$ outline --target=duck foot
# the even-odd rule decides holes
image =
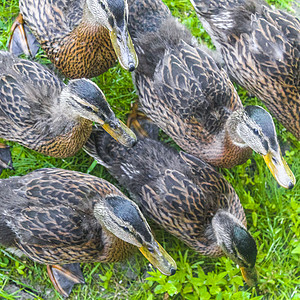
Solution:
[[[47,265],[47,269],[49,277],[55,288],[63,297],[68,297],[70,294],[74,285],[78,283],[82,284],[86,283],[85,282],[79,263],[72,263],[74,264],[56,265]]]
[[[0,143],[0,174],[1,174],[3,169],[13,169],[12,161],[11,156],[10,149],[9,149],[10,147],[4,144]]]
[[[38,51],[40,46],[39,44],[29,29],[24,23],[23,17],[20,13],[17,18],[15,20],[11,28],[11,36],[8,45],[8,50],[12,53],[18,56],[24,53],[27,56],[34,57]]]
[[[127,126],[132,129],[135,133],[140,139],[148,137],[154,139],[158,139],[158,134],[159,130],[158,126],[156,126],[150,118],[149,118],[143,113],[138,110],[138,105],[139,104],[135,103],[132,106],[132,111],[128,117],[127,122]]]

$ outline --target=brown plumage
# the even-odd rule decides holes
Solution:
[[[71,171],[55,169],[42,169],[21,177],[14,177],[0,181],[1,191],[1,233],[1,244],[7,247],[16,247],[33,260],[45,264],[63,264],[77,262],[110,261],[122,259],[128,255],[132,247],[112,234],[106,232],[93,216],[93,210],[98,197],[103,198],[110,195],[125,196],[111,184],[101,179],[92,176]],[[124,249],[115,253],[114,247]]]
[[[88,138],[92,130],[92,123],[96,122],[110,130],[115,137],[129,146],[135,141],[134,134],[116,118],[100,89],[92,82],[86,79],[72,80],[67,86],[46,68],[38,63],[18,58],[8,52],[0,51],[0,137],[4,139],[14,141],[38,152],[56,157],[66,157],[74,155],[81,148]]]
[[[41,169],[23,176],[0,180],[1,193],[0,198],[1,207],[0,214],[0,244],[12,250],[17,249],[34,261],[49,265],[99,261],[105,262],[122,260],[131,254],[134,246],[138,247],[142,251],[150,249],[149,260],[156,258],[154,265],[167,274],[174,274],[176,265],[170,256],[157,244],[145,219],[136,205],[109,182],[93,176],[77,172],[58,169]]]
[[[204,255],[215,257],[226,254],[242,267],[246,265],[253,269],[257,252],[254,240],[246,230],[246,218],[240,201],[234,190],[221,174],[208,164],[201,160],[184,152],[179,153],[158,141],[151,138],[140,139],[131,149],[119,146],[102,131],[92,134],[84,149],[100,163],[107,167],[109,171],[121,184],[127,188],[133,198],[147,215],[167,231],[184,242],[191,248]],[[239,261],[235,248],[236,239],[248,247],[241,256],[245,261]],[[235,237],[234,228],[238,228],[244,232],[243,237]],[[146,131],[150,137],[154,137],[150,126]],[[238,252],[244,250],[236,246]]]
[[[113,1],[111,0],[81,0],[77,1],[71,0],[20,0],[19,5],[22,18],[20,22],[24,22],[30,29],[51,61],[66,77],[73,78],[89,78],[97,76],[106,71],[116,63],[118,57],[123,68],[133,71],[138,64],[132,43],[127,31],[127,4],[126,0]],[[14,50],[14,37],[10,43],[12,52]],[[27,43],[23,48],[28,47],[29,54],[31,45]],[[12,30],[16,30],[15,25]]]
[[[134,75],[134,80],[139,96],[139,101],[142,111],[149,117],[164,131],[184,150],[206,161],[215,166],[229,168],[245,162],[251,155],[253,150],[264,156],[269,167],[279,183],[286,188],[292,188],[295,182],[295,178],[282,159],[273,121],[269,113],[259,106],[249,106],[244,108],[238,95],[226,72],[219,68],[204,46],[199,46],[188,30],[173,17],[163,3],[159,0],[154,1],[132,0],[129,4],[130,13],[128,27],[134,41],[140,63]],[[275,158],[276,162],[275,171],[267,158],[268,155]]]
[[[265,1],[243,0],[208,1],[191,0],[204,27],[211,36],[216,47],[223,59],[227,71],[234,80],[263,101],[272,114],[291,132],[300,140],[300,20],[286,12],[269,7]]]

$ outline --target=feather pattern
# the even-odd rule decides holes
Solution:
[[[114,24],[126,26],[125,12],[127,8],[126,0],[117,2],[116,6],[114,1],[108,0],[97,1],[81,0],[77,1],[73,0],[19,0],[20,12],[25,23],[30,29],[44,51],[55,66],[68,78],[89,78],[97,76],[103,73],[116,64],[117,60],[117,56],[112,43],[109,30]],[[116,9],[119,15],[115,15],[112,7]],[[90,6],[95,12],[88,11]]]
[[[92,134],[84,149],[100,162],[104,162],[110,172],[121,184],[127,188],[133,198],[147,215],[166,230],[183,241],[191,248],[205,255],[218,256],[223,253],[217,242],[212,230],[211,223],[213,216],[220,210],[227,211],[236,217],[245,227],[246,223],[244,212],[238,197],[231,185],[212,167],[203,161],[183,152],[178,153],[174,150],[164,145],[159,141],[147,138],[138,141],[136,145],[129,149],[119,145],[103,131],[99,131]]]
[[[291,132],[299,139],[300,135],[300,24],[299,19],[283,11],[270,8],[264,1],[243,0],[235,1],[230,0],[222,1],[205,1],[191,0],[204,27],[210,35],[224,61],[227,71],[234,80],[263,101],[272,114]]]
[[[92,122],[83,118],[78,117],[66,110],[64,101],[60,101],[59,97],[65,84],[61,81],[45,67],[37,63],[22,59],[17,58],[12,54],[5,52],[0,52],[0,60],[1,64],[0,71],[0,137],[9,140],[17,142],[27,147],[45,154],[57,157],[66,157],[74,155],[83,145],[89,136],[92,129]]]
[[[197,43],[189,31],[172,16],[161,1],[154,1],[156,10],[152,9],[152,5],[144,1],[129,1],[129,30],[133,37],[140,63],[134,75],[134,80],[139,96],[139,101],[142,111],[149,117],[163,130],[184,150],[216,166],[229,167],[245,162],[251,156],[251,149],[247,147],[238,147],[230,139],[225,130],[225,124],[230,115],[235,111],[243,108],[237,93],[225,72],[219,68],[212,58]],[[149,24],[150,30],[148,31],[138,26],[140,20]],[[149,10],[143,14],[146,6],[150,5]],[[160,17],[157,15],[161,11]]]
[[[0,196],[2,208],[0,214],[0,243],[5,246],[19,249],[30,258],[38,262],[46,264],[65,264],[81,262],[106,261],[115,261],[125,258],[131,250],[132,246],[118,238],[101,226],[94,216],[94,207],[99,198],[104,198],[108,195],[116,195],[126,197],[112,185],[104,180],[82,173],[57,169],[41,169],[24,176],[1,180],[0,185],[2,192]],[[120,251],[113,251],[116,247]]]

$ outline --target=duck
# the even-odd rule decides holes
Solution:
[[[179,152],[158,140],[158,128],[152,121],[140,118],[138,122],[147,134],[147,138],[137,130],[137,143],[131,148],[126,148],[116,143],[102,130],[92,133],[83,149],[100,164],[106,167],[110,174],[129,192],[131,199],[137,203],[144,214],[168,232],[182,241],[189,247],[202,255],[212,257],[227,256],[240,266],[244,280],[251,286],[257,283],[257,273],[255,267],[257,252],[257,247],[254,239],[246,228],[246,217],[238,196],[232,187],[221,174],[206,162],[192,155],[182,151]]]
[[[17,55],[23,52],[28,55],[34,56],[38,49],[35,42],[37,41],[45,52],[47,56],[55,66],[65,77],[74,79],[79,78],[90,78],[95,77],[103,73],[116,64],[117,59],[125,70],[132,71],[137,67],[138,62],[132,41],[127,29],[128,5],[126,0],[120,0],[118,1],[110,0],[41,0],[33,1],[21,0],[19,2],[20,14],[12,26],[12,36],[9,42],[9,50],[13,53]]]
[[[0,51],[0,138],[18,143],[26,147],[39,152],[43,154],[59,158],[64,158],[75,155],[84,145],[93,129],[93,122],[96,126],[101,126],[122,143],[130,147],[134,144],[136,138],[133,132],[115,116],[104,95],[97,85],[88,79],[74,79],[69,81],[67,85],[63,82],[48,69],[37,62],[21,59],[6,51]]]
[[[165,275],[174,275],[176,270],[176,263],[172,258],[154,238],[150,227],[137,205],[123,194],[113,185],[103,179],[87,174],[74,171],[52,168],[36,170],[23,176],[17,176],[0,180],[1,193],[0,228],[0,244],[13,253],[26,256],[36,262],[47,265],[48,274],[56,290],[62,295],[68,297],[74,284],[85,282],[78,263],[105,262],[112,262],[124,260],[137,248],[156,267]]]
[[[274,117],[300,141],[300,33],[300,19],[284,11],[269,6],[265,1],[243,0],[236,1],[230,0],[218,1],[214,0],[210,1],[190,0],[194,7],[203,26],[209,34],[220,56],[220,60],[232,79],[262,101]]]
[[[276,133],[274,122],[270,114],[262,107],[253,105],[244,107],[236,91],[225,70],[220,68],[205,45],[199,45],[188,29],[172,16],[168,8],[159,0],[152,1],[142,0],[130,0],[129,5],[129,13],[128,28],[133,39],[139,60],[139,66],[134,72],[133,79],[139,97],[138,101],[140,110],[174,140],[177,145],[187,152],[204,160],[214,166],[224,168],[231,168],[248,160],[251,156],[253,150],[262,156],[278,183],[285,188],[291,189],[295,184],[295,177],[282,156]]]

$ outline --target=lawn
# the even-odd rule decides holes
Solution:
[[[178,270],[174,276],[168,277],[153,269],[145,259],[138,253],[129,260],[121,263],[109,264],[81,264],[87,285],[77,285],[73,290],[70,299],[232,299],[300,299],[300,183],[300,158],[299,154],[300,143],[277,122],[275,121],[280,144],[287,162],[296,176],[297,183],[293,190],[286,190],[280,187],[272,177],[263,160],[259,155],[255,155],[243,165],[227,170],[220,170],[235,189],[240,198],[246,212],[249,230],[257,242],[258,249],[257,268],[260,276],[258,289],[244,286],[240,270],[231,260],[224,257],[217,259],[206,258],[191,250],[181,242],[151,223],[159,241],[177,262]],[[59,294],[54,290],[46,272],[46,267],[33,262],[24,257],[18,258],[0,247],[0,299],[60,299]],[[26,174],[33,170],[46,167],[56,167],[89,173],[104,178],[117,185],[115,181],[104,168],[98,165],[81,150],[76,156],[66,159],[57,159],[44,156],[14,143],[8,142],[11,147],[15,171],[5,170],[0,178]],[[125,120],[131,105],[137,98],[131,79],[131,75],[117,66],[94,80],[100,86],[118,117]],[[201,41],[210,43],[209,37],[202,28],[188,0],[165,1],[172,11],[192,32]],[[11,25],[18,12],[18,1],[14,0],[8,1],[0,0],[0,48],[5,50]],[[240,96],[244,104],[261,104],[260,100],[249,96],[245,90],[237,87]],[[277,0],[268,2],[295,12],[296,4],[288,0]],[[36,58],[43,63],[49,64],[41,50]]]

